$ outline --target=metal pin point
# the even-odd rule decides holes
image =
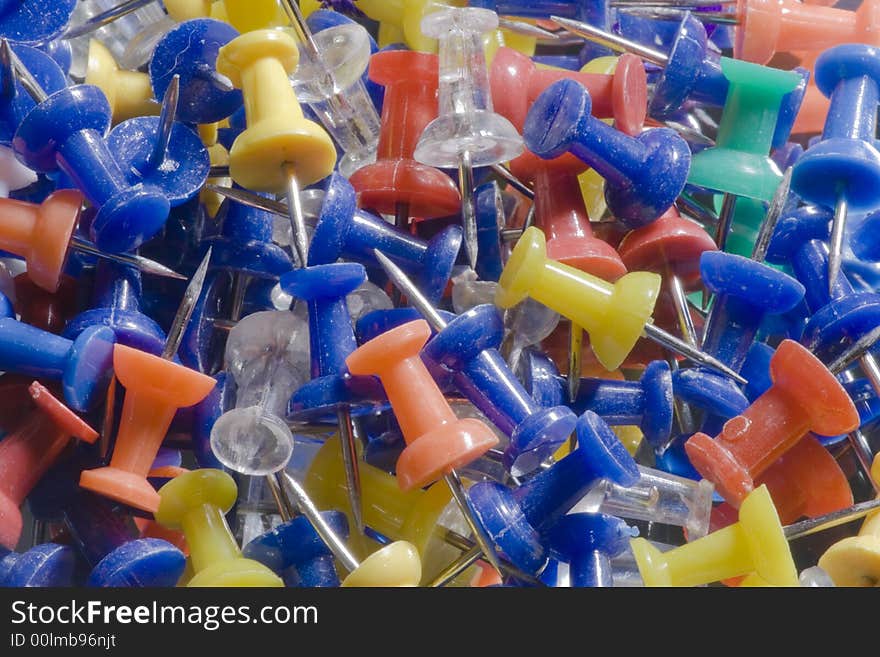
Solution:
[[[0,44],[0,69],[2,69],[2,87],[0,87],[0,94],[4,99],[11,100],[16,94],[15,86],[16,75],[10,54],[11,52],[8,42],[4,39]]]
[[[555,33],[544,29],[536,25],[523,21],[507,18],[499,17],[499,27],[513,32],[538,39],[553,41],[559,41],[560,37]]]
[[[465,249],[470,267],[475,270],[477,261],[478,248],[476,214],[474,194],[474,183],[472,159],[469,151],[465,150],[460,153],[458,172],[458,181],[461,198],[462,217]]]
[[[857,504],[813,518],[794,523],[783,527],[783,532],[787,540],[793,540],[835,527],[863,517],[875,510],[880,509],[880,499],[876,499]]]
[[[165,160],[168,147],[171,140],[172,131],[177,110],[179,97],[180,77],[176,73],[172,78],[167,88],[162,101],[157,138],[154,144],[153,149],[147,162],[147,169],[159,170]]]
[[[621,3],[616,5],[618,11],[643,18],[668,21],[681,20],[689,10],[695,7],[664,7],[657,4],[641,3]],[[739,25],[739,20],[735,13],[712,11],[696,11],[690,14],[696,19],[705,23],[729,25]]]
[[[337,420],[339,428],[342,457],[346,481],[346,491],[354,523],[358,532],[363,533],[365,525],[363,515],[363,503],[362,499],[360,473],[357,457],[356,442],[359,438],[359,428],[355,422],[348,407],[344,406],[337,410]]]
[[[187,287],[168,333],[161,358],[171,360],[176,354],[196,303],[201,293],[206,277],[209,263],[213,249],[209,247],[199,266]]]
[[[215,192],[225,197],[233,200],[246,206],[272,213],[278,216],[286,217],[290,219],[290,211],[287,204],[261,196],[253,192],[244,189],[221,186],[209,183],[204,187],[208,191]]]
[[[572,322],[571,321],[569,339],[567,383],[569,402],[573,403],[577,397],[579,389],[582,366],[583,328]]]
[[[716,358],[694,347],[683,340],[650,323],[646,323],[644,327],[645,336],[658,344],[679,354],[702,366],[715,370],[733,379],[742,385],[747,385],[748,381]]]
[[[851,448],[862,471],[876,493],[880,493],[880,482],[876,481],[871,474],[871,470],[874,458],[874,454],[867,438],[859,427],[847,435],[847,440]],[[850,371],[844,371],[839,376],[843,382],[851,382],[855,380],[855,375]],[[872,356],[871,360],[876,364]]]
[[[280,515],[282,522],[286,522],[294,517],[294,512],[289,506],[289,501],[280,486],[276,473],[270,473],[265,475],[265,481],[274,500]]]
[[[67,40],[73,39],[93,32],[110,23],[147,5],[152,3],[156,0],[128,0],[121,4],[106,10],[89,18],[85,22],[66,31],[60,38]]]
[[[516,190],[528,198],[533,200],[535,195],[533,189],[519,179],[505,166],[501,164],[490,165],[491,170],[498,175]]]
[[[17,79],[26,91],[36,103],[43,103],[48,97],[48,95],[39,83],[33,76],[28,68],[23,64],[9,45],[8,41],[5,38],[0,41],[0,54],[4,61],[9,61],[11,69],[14,73]]]
[[[303,487],[285,470],[281,470],[279,474],[283,492],[289,494],[297,508],[310,522],[320,537],[345,569],[350,573],[357,569],[360,564],[337,534],[333,530],[323,517]]]
[[[306,267],[308,260],[308,240],[298,181],[292,165],[287,164],[284,168],[287,178],[287,194],[288,200],[287,211],[291,224],[293,242],[301,267]]]
[[[606,31],[586,23],[557,16],[550,16],[550,20],[567,30],[597,44],[602,45],[619,52],[627,52],[635,54],[645,60],[662,67],[668,63],[668,57],[665,53],[645,45]]]
[[[831,229],[828,265],[828,280],[829,292],[833,293],[834,287],[841,268],[843,244],[848,211],[848,204],[846,198],[842,195],[839,196],[835,205]]]
[[[446,327],[446,322],[404,272],[381,252],[377,249],[373,249],[373,253],[386,274],[395,286],[399,287],[409,300],[412,306],[416,308],[425,319],[434,331],[440,331]],[[499,560],[492,543],[485,529],[472,510],[462,483],[456,471],[453,470],[445,476],[445,480],[461,510],[484,556],[496,570],[501,570]]]

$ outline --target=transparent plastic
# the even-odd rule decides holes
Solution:
[[[34,171],[19,162],[11,148],[0,146],[0,197],[8,199],[10,191],[21,189],[30,185],[37,181],[37,177]]]
[[[332,137],[345,153],[339,163],[339,172],[347,177],[362,166],[375,161],[380,129],[380,118],[361,78],[370,60],[370,36],[363,26],[353,23],[335,26],[314,34],[313,38],[322,60],[315,63],[308,49],[301,45],[299,65],[291,78],[298,100],[309,105]]]
[[[226,348],[226,366],[236,385],[236,407],[220,416],[211,430],[210,443],[214,454],[221,463],[232,470],[246,475],[266,475],[282,469],[291,457],[293,445],[292,433],[282,418],[290,395],[309,379],[309,338],[308,323],[301,315],[280,311],[264,311],[245,316],[230,332]]]
[[[530,298],[528,298],[505,312],[504,321],[506,334],[504,342],[508,343],[505,349],[507,361],[511,368],[516,372],[516,367],[523,349],[539,343],[550,335],[557,326],[561,318],[558,313]]]
[[[142,30],[129,39],[117,61],[121,68],[129,70],[137,70],[149,63],[156,45],[175,25],[179,24],[168,16],[164,15],[154,22],[144,26]]]
[[[708,533],[714,486],[704,479],[697,481],[639,465],[640,480],[632,487],[623,487],[606,480],[599,482],[581,501],[574,509],[587,512],[600,512],[624,518],[646,520],[685,528],[689,542],[702,537]]]
[[[487,304],[493,304],[498,282],[478,280],[476,274],[472,269],[468,268],[461,274],[452,278],[452,302],[455,313],[460,314],[478,305]]]
[[[380,288],[368,280],[363,283],[346,297],[348,311],[350,315],[353,325],[356,325],[359,319],[365,315],[375,310],[389,310],[395,306],[389,296]]]
[[[451,7],[428,15],[422,20],[422,31],[425,35],[439,40],[439,116],[425,128],[414,152],[414,159],[424,164],[440,168],[458,168],[464,152],[469,153],[473,167],[488,166],[513,159],[523,151],[522,139],[512,124],[504,117],[494,112],[482,38],[483,33],[496,29],[498,25],[498,17],[494,12],[484,9]]]
[[[799,582],[801,587],[834,587],[835,585],[828,573],[819,566],[815,566],[804,569],[799,576]]]

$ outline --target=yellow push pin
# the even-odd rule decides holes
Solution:
[[[400,35],[411,50],[433,53],[437,52],[438,44],[436,40],[423,34],[421,28],[422,19],[430,13],[450,6],[463,7],[468,4],[466,0],[446,0],[441,4],[433,0],[358,0],[357,7],[370,18],[380,22],[380,45],[389,38],[399,41]],[[386,31],[383,35],[383,27]]]
[[[826,571],[836,586],[847,587],[880,587],[880,510],[867,516],[857,536],[845,538],[831,546],[818,561],[818,566]],[[880,484],[880,453],[874,459],[871,471],[871,477]]]
[[[148,115],[159,115],[161,107],[154,98],[149,75],[145,73],[120,69],[109,49],[96,39],[90,39],[85,83],[97,86],[103,91],[111,107],[113,124],[137,117]]]
[[[776,586],[799,586],[798,575],[784,531],[766,485],[762,485],[747,495],[740,508],[738,522],[692,542],[665,552],[660,551],[644,538],[632,539],[631,545],[639,570],[646,586],[696,586],[753,573],[757,576],[750,579],[749,583]]]
[[[244,558],[226,522],[224,514],[231,509],[237,499],[237,487],[231,476],[222,471],[214,469],[199,469],[177,476],[159,489],[160,504],[155,516],[156,521],[168,529],[181,530],[186,537],[194,574],[186,585],[190,587],[283,587],[283,582],[276,574],[259,562]]]
[[[239,32],[243,34],[252,31],[288,25],[287,17],[277,0],[220,0],[215,2],[211,12],[212,17],[229,23]]]
[[[744,384],[746,380],[717,359],[652,324],[652,315],[661,284],[661,276],[650,272],[629,272],[613,284],[547,257],[545,234],[535,226],[524,231],[503,270],[496,290],[495,303],[502,308],[509,308],[530,297],[582,327],[589,334],[592,348],[599,362],[609,371],[617,370],[642,334],[663,346],[701,365],[718,371]]]
[[[405,541],[398,541],[384,547],[371,555],[361,563],[359,567],[348,575],[341,583],[341,587],[417,587],[421,579],[421,564],[418,552],[412,544]]]
[[[324,129],[316,123],[306,119],[288,78],[296,69],[299,59],[298,43],[287,32],[279,30],[257,30],[238,37],[220,49],[216,65],[217,71],[231,80],[234,86],[243,90],[247,127],[235,140],[229,154],[229,172],[233,180],[243,187],[255,191],[287,193],[289,211],[299,257],[303,263],[307,262],[306,230],[300,199],[300,185],[307,186],[325,178],[333,172],[336,161],[336,148]]]

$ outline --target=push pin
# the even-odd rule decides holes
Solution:
[[[569,152],[587,163],[605,179],[605,200],[612,213],[632,229],[654,222],[671,206],[683,189],[691,159],[689,146],[677,133],[667,128],[652,129],[632,138],[591,116],[592,102],[588,91],[575,80],[561,80],[551,85],[537,98],[529,111],[523,130],[526,146],[540,158],[552,159]]]
[[[2,479],[0,518],[0,545],[12,550],[18,543],[22,529],[22,518],[19,508],[31,490],[55,462],[73,437],[93,444],[99,435],[95,431],[59,401],[44,386],[34,381],[29,388],[30,396],[37,408],[18,428],[0,441],[0,465],[5,473]]]
[[[167,32],[155,46],[149,64],[150,83],[157,98],[165,96],[175,77],[179,79],[179,101],[177,105],[177,118],[185,124],[211,124],[225,119],[233,114],[242,106],[243,100],[241,91],[233,87],[230,80],[218,72],[216,67],[219,50],[240,34],[226,22],[207,18],[199,18],[180,23]]]
[[[280,475],[284,493],[289,494],[296,506],[310,522],[315,530],[340,563],[350,573],[342,582],[342,587],[417,587],[421,577],[421,561],[415,546],[406,541],[396,541],[373,553],[363,561],[358,561],[347,548],[341,539],[332,529],[301,485],[287,471],[282,471]]]
[[[9,552],[0,556],[0,587],[22,588],[27,587],[67,587],[76,585],[77,556],[76,551],[72,546],[50,543],[44,543],[35,546],[23,553]]]
[[[439,39],[439,116],[426,126],[416,146],[413,157],[421,163],[440,168],[458,168],[465,247],[471,268],[475,268],[478,253],[474,197],[473,169],[511,160],[522,152],[522,140],[515,128],[507,119],[493,111],[491,92],[481,39],[483,33],[497,28],[498,16],[489,10],[469,8],[449,7],[430,14],[422,21],[421,29],[425,35]]]
[[[231,476],[221,471],[212,469],[200,469],[178,476],[164,485],[158,493],[160,500],[154,511],[157,522],[170,529],[182,530],[186,537],[194,574],[186,586],[278,587],[284,586],[282,580],[263,564],[243,557],[226,522],[225,515],[236,502],[237,488]]]
[[[348,177],[359,168],[375,160],[380,130],[379,115],[368,93],[362,77],[371,59],[370,36],[366,28],[355,22],[337,24],[313,34],[297,3],[292,0],[283,0],[281,4],[300,38],[302,57],[291,78],[296,96],[309,106],[344,153],[338,163],[338,171]]]
[[[771,373],[774,385],[757,399],[740,415],[728,421],[719,435],[713,440],[703,433],[694,434],[685,444],[687,455],[698,472],[714,483],[720,495],[736,508],[754,488],[754,478],[788,450],[809,431],[822,435],[837,435],[851,431],[859,426],[859,416],[845,389],[818,359],[796,342],[786,339],[778,347],[771,361]]]
[[[243,548],[243,556],[264,564],[280,576],[285,576],[285,571],[294,570],[296,585],[303,587],[338,587],[340,582],[334,562],[334,556],[304,515],[281,524],[254,539]],[[335,533],[345,540],[348,536],[348,527],[345,515],[338,511],[327,511],[322,514]]]
[[[880,512],[875,511],[865,519],[857,535],[845,538],[829,547],[819,559],[818,564],[831,578],[836,586],[854,587],[877,586],[880,581]],[[880,457],[875,457],[871,473],[874,480],[880,483]]]
[[[89,85],[75,85],[48,95],[36,83],[24,86],[39,104],[26,115],[15,134],[13,145],[17,155],[26,165],[37,172],[50,173],[61,170],[75,180],[85,196],[98,210],[91,226],[92,237],[101,251],[119,252],[134,249],[164,226],[170,210],[169,202],[158,190],[139,183],[131,186],[103,136],[110,126],[110,107],[104,94],[97,87]],[[9,50],[16,73],[23,80],[30,77],[29,72],[18,62],[14,52]]]
[[[850,208],[859,211],[875,210],[880,204],[876,189],[880,182],[880,155],[874,143],[877,119],[875,110],[880,99],[880,49],[865,45],[845,44],[826,51],[816,60],[815,79],[820,91],[832,100],[821,140],[806,151],[793,166],[792,190],[806,202],[815,203],[834,210],[831,233],[828,282],[829,290],[833,290],[840,270],[847,214]]]
[[[235,86],[243,91],[248,126],[236,139],[230,151],[230,175],[239,185],[257,191],[286,192],[296,251],[302,263],[307,262],[308,247],[299,186],[312,184],[332,173],[336,160],[335,146],[325,131],[316,124],[305,119],[288,78],[299,62],[299,51],[293,38],[285,32],[274,30],[258,30],[238,37],[220,49],[217,59],[217,71],[230,78]]]
[[[161,357],[118,344],[113,347],[113,363],[116,376],[126,390],[120,423],[112,456],[109,466],[83,471],[80,477],[80,486],[147,512],[155,513],[159,506],[160,497],[146,477],[177,409],[197,404],[215,387],[216,381],[212,378],[174,363],[173,359],[202,287],[211,253],[210,248],[187,288],[180,306],[169,331]]]
[[[127,0],[91,16],[86,20],[79,24],[66,30],[62,36],[66,40],[72,40],[91,33],[116,21],[156,1],[154,0]],[[180,22],[200,16],[204,16],[210,13],[212,0],[163,0],[162,4],[170,17],[175,21]]]
[[[396,228],[408,231],[411,217],[428,219],[453,215],[461,210],[461,197],[452,179],[440,170],[415,161],[413,157],[419,138],[426,127],[438,114],[439,61],[436,55],[409,51],[385,51],[375,55],[370,59],[369,74],[372,80],[384,86],[385,92],[376,161],[361,168],[350,176],[350,181],[357,193],[359,206],[379,213],[394,216]]]
[[[173,208],[191,200],[200,192],[208,177],[210,166],[210,157],[199,136],[193,129],[175,120],[178,104],[179,78],[174,77],[167,87],[159,116],[140,116],[120,123],[107,135],[107,144],[132,185],[141,184],[160,191]]]
[[[641,131],[645,118],[647,103],[647,81],[643,64],[636,55],[627,54],[619,58],[612,74],[585,73],[546,68],[538,68],[529,57],[511,48],[499,48],[492,62],[489,74],[495,109],[519,130],[523,129],[529,107],[548,86],[562,79],[571,79],[580,82],[591,94],[593,115],[597,118],[613,118],[616,128],[629,135],[636,135]]]
[[[145,73],[120,69],[110,50],[102,43],[96,39],[91,39],[89,43],[87,69],[85,79],[85,84],[97,86],[103,91],[111,109],[112,121],[114,125],[132,118],[158,114],[159,107],[154,98],[149,76]]]
[[[601,512],[622,518],[635,519],[682,527],[690,541],[703,537],[709,532],[713,502],[714,486],[705,479],[695,480],[639,465],[639,479],[633,485],[623,486],[608,480],[600,480],[574,508],[573,511]]]
[[[712,48],[705,28],[693,14],[687,12],[682,18],[667,54],[655,48],[601,29],[597,26],[563,17],[550,17],[553,21],[573,33],[617,51],[632,53],[650,63],[662,68],[650,100],[649,114],[659,119],[671,119],[691,101],[720,108],[725,104],[729,89],[729,83],[721,68],[731,58],[722,57]],[[784,96],[772,140],[775,149],[787,142],[807,90],[806,69],[801,69],[801,80],[795,89]]]
[[[309,337],[312,380],[297,389],[290,398],[286,416],[289,421],[297,421],[319,416],[334,416],[339,427],[352,513],[357,531],[362,532],[364,527],[356,446],[356,441],[363,441],[360,429],[352,415],[370,412],[376,408],[376,403],[362,398],[364,393],[369,391],[371,379],[347,376],[345,358],[358,348],[345,298],[366,280],[366,271],[358,263],[332,263],[324,265],[314,265],[289,272],[280,278],[282,289],[293,297],[306,300],[309,310]],[[380,398],[385,395],[377,389],[373,396]]]
[[[632,539],[631,544],[641,574],[646,586],[696,586],[755,572],[763,580],[772,586],[798,586],[798,576],[785,534],[766,486],[760,486],[749,493],[742,502],[738,523],[711,533],[705,537],[663,553],[643,538]]]
[[[369,265],[375,264],[374,249],[378,249],[409,271],[415,273],[432,301],[439,301],[448,285],[461,245],[461,229],[454,225],[441,231],[427,242],[387,223],[382,219],[356,207],[355,187],[338,174],[333,174],[329,179],[315,230],[309,248],[308,265],[330,264],[343,257]]]
[[[622,519],[613,516],[599,513],[577,513],[564,516],[549,532],[548,537],[551,555],[569,564],[570,586],[575,587],[614,587],[612,571],[611,559],[629,548],[629,540],[638,534],[638,528],[629,527]]]
[[[76,0],[60,0],[48,6],[44,5],[40,0],[18,0],[11,2],[5,2],[0,10],[0,38],[15,42],[30,43],[40,43],[52,41],[59,37],[67,27],[76,6]]]
[[[513,490],[495,482],[485,481],[473,485],[467,493],[476,513],[501,552],[515,565],[528,573],[538,573],[547,561],[547,552],[542,534],[551,528],[601,479],[609,479],[623,486],[635,484],[639,476],[635,462],[605,422],[588,410],[578,420],[576,430],[578,438],[576,450]]]
[[[350,354],[345,360],[349,370],[354,375],[377,375],[382,382],[407,444],[397,462],[395,470],[401,490],[408,490],[430,484],[443,476],[487,558],[498,569],[497,560],[480,524],[474,518],[456,469],[470,463],[498,443],[498,436],[480,420],[469,418],[458,420],[418,354],[431,335],[429,325],[423,319],[404,324],[369,341]],[[421,391],[418,395],[411,394],[414,389]]]
[[[617,370],[642,333],[663,346],[702,365],[719,371],[743,384],[745,380],[716,359],[651,324],[651,315],[659,292],[660,276],[649,272],[630,272],[612,284],[547,258],[544,234],[537,228],[531,227],[524,232],[506,265],[496,293],[496,304],[503,308],[510,308],[529,296],[568,317],[575,323],[584,327],[591,337],[591,344],[598,360],[609,371]]]
[[[503,337],[503,324],[495,308],[490,305],[479,305],[447,323],[402,271],[377,250],[376,256],[388,276],[418,310],[436,333],[423,350],[423,357],[455,372],[453,380],[457,388],[503,432],[510,437],[510,442],[504,453],[504,465],[517,477],[532,471],[559,447],[575,428],[576,416],[563,405],[542,409],[523,388],[497,351]]]
[[[0,41],[0,141],[5,145],[10,145],[16,130],[23,119],[36,106],[37,102],[26,85],[31,81],[23,82],[16,73],[12,58],[12,49],[7,41]],[[14,49],[17,58],[28,71],[35,86],[52,93],[64,89],[69,83],[63,71],[51,57],[39,49],[16,43]]]

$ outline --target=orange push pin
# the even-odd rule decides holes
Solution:
[[[755,572],[762,582],[774,586],[798,586],[798,575],[785,534],[766,486],[761,486],[750,492],[740,507],[739,522],[711,533],[700,539],[662,553],[644,538],[632,539],[631,545],[640,573],[646,586],[698,586]]]
[[[217,469],[200,469],[183,474],[166,483],[159,491],[160,502],[155,512],[155,520],[168,529],[182,531],[186,538],[194,575],[186,584],[190,587],[283,587],[283,581],[267,567],[256,561],[244,558],[226,522],[225,515],[233,506],[237,497],[237,487],[231,476]]]
[[[155,513],[159,507],[160,496],[147,480],[147,476],[177,409],[194,405],[206,397],[217,383],[213,378],[177,364],[172,361],[203,285],[211,253],[210,248],[188,286],[172,325],[161,358],[120,344],[114,345],[113,361],[116,377],[126,390],[117,438],[109,466],[82,471],[79,485],[97,493],[145,511]]]
[[[812,353],[795,341],[787,339],[782,342],[771,359],[770,368],[773,385],[757,399],[740,415],[729,420],[715,440],[703,433],[696,433],[687,440],[685,448],[690,461],[700,474],[714,483],[719,494],[736,508],[755,486],[754,479],[791,448],[809,431],[830,436],[849,433],[860,426],[859,415],[849,395],[833,374]]]
[[[16,430],[0,441],[0,545],[10,550],[16,547],[22,531],[22,517],[19,508],[30,492],[56,460],[73,436],[93,444],[99,435],[93,429],[53,396],[43,385],[35,381],[29,386],[29,394],[37,408],[35,412],[30,414]]]
[[[472,418],[458,419],[418,354],[432,334],[427,321],[415,320],[386,332],[364,344],[346,358],[346,365],[353,375],[377,375],[383,384],[407,445],[397,460],[395,471],[400,488],[405,491],[424,486],[444,478],[466,519],[482,552],[495,568],[500,570],[500,563],[487,533],[471,510],[462,484],[455,469],[474,461],[499,442],[497,435],[482,421]]]

